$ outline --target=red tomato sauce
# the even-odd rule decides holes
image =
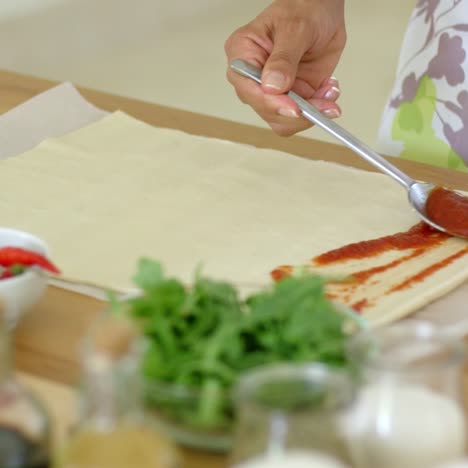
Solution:
[[[430,266],[399,284],[390,289],[387,294],[392,292],[399,291],[405,289],[409,287],[415,283],[423,281],[426,278],[437,271],[447,266],[457,259],[462,257],[468,253],[468,248],[465,248],[452,255],[441,261]]]
[[[362,312],[362,310],[370,305],[368,299],[363,299],[359,301],[351,306],[356,312]]]
[[[279,281],[283,279],[292,275],[293,271],[293,267],[288,265],[283,265],[273,270],[270,274],[271,276],[274,281]]]
[[[383,265],[369,269],[356,272],[351,275],[354,280],[353,284],[361,284],[367,281],[368,279],[377,274],[382,273],[395,267],[406,262],[411,259],[422,255],[427,250],[420,248],[422,249],[417,249],[408,255],[404,256],[400,258]]]
[[[420,222],[407,231],[371,240],[350,244],[327,252],[312,259],[311,265],[319,266],[345,262],[352,260],[370,258],[392,250],[409,251],[400,257],[385,264],[371,268],[351,273],[348,281],[340,282],[329,282],[330,288],[326,295],[331,299],[340,300],[359,312],[375,304],[368,298],[364,298],[353,304],[351,303],[351,298],[356,289],[366,284],[370,285],[380,281],[374,276],[402,265],[411,260],[426,253],[446,241],[450,236],[431,227],[424,222]],[[388,290],[383,294],[390,294],[410,287],[416,283],[421,282],[431,275],[444,268],[459,258],[468,254],[468,247],[464,247],[456,253],[420,271]],[[293,274],[294,267],[284,264],[271,272],[272,277],[276,282]]]
[[[430,248],[441,243],[449,236],[435,229],[423,222],[420,222],[407,231],[371,240],[350,244],[334,250],[325,253],[313,259],[316,264],[323,265],[355,259],[367,258],[378,255],[386,251],[395,250],[404,250],[413,248],[417,249],[424,248]]]
[[[455,236],[468,237],[468,198],[455,192],[439,187],[435,187],[430,193],[426,203],[426,213],[429,219],[433,221]]]

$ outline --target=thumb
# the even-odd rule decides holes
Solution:
[[[262,76],[262,87],[265,92],[272,94],[280,94],[288,92],[292,87],[295,82],[298,66],[306,50],[306,39],[303,34],[299,34],[292,32],[286,30],[290,28],[282,28],[275,34],[273,49],[263,69]]]

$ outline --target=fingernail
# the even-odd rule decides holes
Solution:
[[[325,115],[325,116],[331,119],[337,118],[340,117],[341,114],[337,109],[333,108],[331,109],[327,109],[321,112]]]
[[[286,82],[286,79],[283,73],[275,71],[274,71],[267,73],[263,81],[264,86],[270,88],[277,90],[279,90],[283,89]]]
[[[325,95],[325,99],[330,100],[335,100],[339,97],[341,92],[339,88],[335,86],[333,86],[327,91]]]
[[[278,113],[280,115],[285,117],[294,118],[299,118],[299,114],[298,113],[295,109],[289,108],[279,108]]]

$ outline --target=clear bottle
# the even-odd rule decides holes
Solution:
[[[408,321],[358,334],[349,343],[349,354],[351,359],[361,371],[363,387],[358,404],[348,422],[349,445],[352,453],[353,465],[357,468],[432,468],[464,457],[466,450],[466,417],[462,388],[463,369],[466,362],[466,350],[462,340],[440,332],[427,322]]]
[[[50,455],[50,443],[51,439],[49,418],[46,409],[38,399],[25,387],[15,379],[12,367],[12,340],[11,331],[0,325],[0,468],[47,468],[51,466]]]
[[[59,455],[57,465],[62,468],[174,468],[179,466],[179,460],[175,449],[171,442],[159,432],[145,414],[143,400],[140,361],[142,350],[142,343],[127,321],[108,318],[100,322],[86,342],[83,358],[83,383],[81,391],[80,418],[66,445]]]
[[[239,468],[261,468],[265,467],[298,468],[343,468],[349,466],[347,448],[341,429],[341,421],[352,408],[355,401],[357,390],[351,377],[347,373],[318,364],[297,365],[293,364],[284,364],[260,368],[243,376],[235,392],[235,400],[237,408],[237,420],[230,465]]]

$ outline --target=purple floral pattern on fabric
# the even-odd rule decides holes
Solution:
[[[408,102],[413,100],[416,94],[419,84],[420,80],[417,79],[416,75],[413,71],[405,78],[402,85],[402,89],[400,95],[392,99],[391,98],[390,107],[398,108],[403,102]]]
[[[425,14],[424,20],[426,24],[433,18],[437,8],[441,0],[419,0],[416,7],[416,15],[419,16]]]
[[[462,170],[468,170],[468,85],[467,81],[468,68],[467,51],[468,43],[468,0],[418,0],[410,22],[399,68],[398,84],[388,102],[388,111],[393,112],[392,125],[387,132],[391,141],[402,142],[403,146],[398,152],[402,157],[411,157],[418,149],[427,148],[428,142],[431,138],[439,139],[437,151],[445,153],[438,160],[437,164]],[[438,157],[433,155],[426,161],[434,164]],[[424,92],[431,89],[430,95]]]
[[[468,131],[467,133],[468,125],[468,91],[463,90],[457,95],[457,103],[450,102],[446,102],[445,105],[448,109],[459,117],[462,123],[461,129],[456,131],[448,123],[444,122],[443,127],[444,134],[451,146],[463,159],[468,164]]]
[[[461,65],[464,62],[466,55],[465,49],[463,47],[463,39],[459,36],[450,37],[448,33],[443,33],[440,37],[437,55],[430,61],[427,71],[428,76],[439,79],[445,77],[450,85],[454,86],[464,82],[465,78],[465,73]]]

